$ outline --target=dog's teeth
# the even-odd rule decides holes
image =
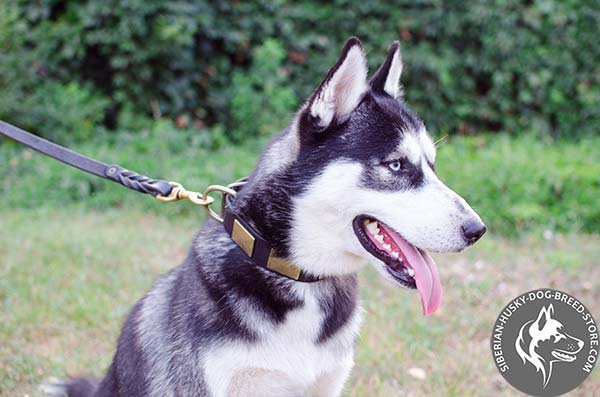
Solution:
[[[391,251],[391,245],[387,244],[383,244],[383,248],[387,251]]]
[[[408,274],[412,277],[414,277],[415,273],[413,269],[412,268],[408,268],[407,271]]]
[[[391,253],[391,255],[394,259],[398,259],[399,257],[399,253],[394,251],[394,252]]]
[[[377,234],[375,235],[374,236],[374,237],[378,242],[383,243],[383,239],[384,239],[382,235],[381,234]]]
[[[368,222],[366,225],[367,230],[371,233],[371,234],[376,235],[379,233],[379,229],[377,223],[375,222]]]

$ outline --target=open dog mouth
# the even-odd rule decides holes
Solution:
[[[411,244],[392,228],[379,220],[366,215],[358,215],[353,222],[353,227],[358,239],[366,251],[385,264],[385,269],[398,284],[409,288],[416,289],[420,294],[424,315],[429,315],[435,312],[440,306],[442,297],[442,290],[435,261],[427,252]]]
[[[553,350],[551,353],[553,357],[554,357],[562,361],[569,362],[575,361],[576,360],[576,356],[571,355],[566,353],[566,352],[559,350]]]

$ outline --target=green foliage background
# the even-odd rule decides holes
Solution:
[[[351,34],[363,39],[373,71],[381,61],[386,47],[395,39],[402,40],[406,69],[404,79],[412,106],[426,118],[431,130],[443,134],[500,131],[519,133],[532,130],[544,135],[569,137],[595,134],[600,126],[600,42],[599,38],[600,10],[599,0],[482,0],[466,1],[414,0],[360,2],[339,0],[325,4],[317,1],[287,1],[217,2],[197,0],[152,1],[138,0],[73,1],[55,0],[32,1],[10,0],[0,3],[0,89],[11,94],[0,98],[0,117],[30,128],[46,125],[45,131],[64,140],[87,138],[91,127],[130,128],[131,114],[148,116],[161,114],[202,125],[223,124],[231,137],[239,139],[271,129],[268,120],[251,120],[239,106],[248,105],[248,113],[267,104],[279,117],[294,110],[299,98],[306,97],[338,55],[341,44]],[[81,119],[81,129],[71,119]]]
[[[291,120],[291,115],[334,63],[347,36],[356,35],[364,42],[372,72],[379,66],[391,41],[400,39],[405,63],[403,78],[408,103],[424,119],[434,137],[452,136],[441,144],[439,174],[478,208],[492,231],[514,235],[530,229],[600,232],[600,39],[600,2],[596,0],[481,0],[467,1],[416,0],[359,2],[344,0],[330,2],[296,1],[213,2],[198,0],[108,0],[102,1],[8,0],[0,2],[0,118],[106,161],[115,162],[153,176],[179,180],[199,188],[210,182],[225,183],[250,171],[256,154],[268,137]],[[10,142],[0,141],[1,207],[76,204],[99,209],[112,206],[139,205],[140,198],[25,151]],[[148,201],[141,206],[159,212],[187,214],[191,210],[181,207],[169,209]]]

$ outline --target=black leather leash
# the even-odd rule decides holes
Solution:
[[[82,155],[5,122],[0,121],[0,134],[4,135],[37,151],[55,159],[89,173],[120,184],[126,187],[139,192],[151,195],[155,197],[159,195],[166,196],[170,194],[173,187],[168,181],[153,179],[124,168],[115,164],[109,165]]]
[[[0,121],[0,133],[41,153],[91,174],[120,184],[135,191],[151,195],[163,202],[172,202],[186,199],[197,205],[204,206],[208,212],[209,216],[222,223],[227,233],[247,256],[260,266],[276,273],[295,280],[305,282],[318,282],[321,278],[304,272],[286,259],[278,256],[265,239],[237,214],[231,211],[230,200],[235,197],[237,192],[246,182],[246,177],[227,186],[211,185],[202,193],[188,191],[179,183],[153,179],[126,169],[116,164],[109,165],[70,150],[5,122]],[[222,194],[222,206],[220,214],[209,207],[215,202],[210,195],[214,191]]]

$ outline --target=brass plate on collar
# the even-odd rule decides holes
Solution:
[[[237,219],[234,219],[231,238],[246,254],[247,256],[252,257],[254,249],[255,239],[244,227],[239,223]]]
[[[293,279],[298,280],[300,276],[301,270],[295,266],[290,262],[286,259],[276,256],[272,248],[270,251],[267,268],[274,271],[285,275]]]

